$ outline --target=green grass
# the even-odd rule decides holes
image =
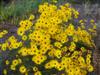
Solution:
[[[31,14],[35,12],[37,8],[40,3],[39,0],[16,0],[18,1],[13,1],[10,3],[4,6],[5,5],[1,4],[0,9],[0,22],[5,22],[5,21],[9,22],[13,24],[16,24],[17,25],[20,19],[21,20],[27,18],[29,16],[30,12]]]

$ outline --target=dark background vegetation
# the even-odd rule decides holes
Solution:
[[[0,22],[5,23],[5,22],[9,22],[15,25],[19,25],[18,24],[19,21],[28,17],[29,17],[29,14],[32,13],[36,13],[36,9],[37,9],[39,4],[44,2],[45,1],[49,2],[53,0],[0,0]],[[92,4],[100,3],[100,0],[58,0],[58,3],[61,3],[66,1],[71,3],[74,4],[78,4],[79,5],[87,3]]]
[[[82,3],[88,1],[92,3],[100,3],[100,0],[76,0],[77,1],[75,2]],[[3,2],[8,3],[12,1],[16,1],[14,0],[0,0]],[[68,0],[71,1],[75,1],[75,0]]]

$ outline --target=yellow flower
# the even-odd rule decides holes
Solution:
[[[20,27],[19,29],[18,27],[17,34],[21,36],[24,35],[25,31],[25,29]]]
[[[77,19],[79,15],[79,12],[78,11],[74,11],[74,18],[76,18]]]
[[[19,69],[20,73],[24,74],[22,73],[24,73],[28,70],[26,68],[23,64],[22,67],[21,65]]]
[[[25,75],[29,75],[27,71],[25,74]]]
[[[3,30],[3,33],[6,34],[9,32],[7,30]]]
[[[68,7],[70,6],[70,3],[66,3],[65,6]]]
[[[20,58],[18,59],[19,63],[22,63],[22,60]]]
[[[15,65],[11,65],[10,68],[12,70],[16,70]]]
[[[73,24],[69,24],[68,29],[70,30],[74,30],[74,25]]]
[[[64,62],[66,62],[66,64],[70,64],[72,61],[70,57],[63,57],[62,60]]]
[[[13,49],[12,45],[9,45],[8,49],[11,50]]]
[[[59,64],[60,63],[56,60],[52,60],[49,62],[51,66],[51,68],[55,68],[54,67],[56,68]]]
[[[57,3],[57,0],[52,0],[52,2]]]
[[[4,68],[3,73],[5,75],[7,75],[7,70],[5,69]]]
[[[6,60],[6,65],[9,65],[9,60]]]
[[[61,58],[62,54],[61,50],[56,50],[55,53],[54,53],[57,58]]]
[[[67,62],[62,60],[61,62],[61,66],[64,68],[65,68],[69,65],[66,63]]]
[[[71,42],[71,46],[70,44],[69,49],[71,52],[75,50],[76,48],[76,44],[73,42]]]
[[[51,69],[52,68],[52,64],[49,62],[45,64],[45,68],[47,69]],[[54,66],[53,65],[53,67],[54,67]]]
[[[1,34],[0,32],[0,38],[4,37],[3,36],[2,32]]]
[[[1,50],[6,51],[7,45],[8,44],[4,43],[1,45]]]
[[[34,72],[38,71],[38,68],[37,67],[33,67],[33,71],[36,71]]]
[[[72,55],[76,55],[75,56],[80,54],[80,52],[76,51],[74,51]]]
[[[37,55],[39,52],[39,50],[37,49],[29,49],[28,52],[29,55]]]
[[[42,54],[45,54],[48,50],[48,46],[47,47],[43,47],[38,51]]]
[[[81,68],[81,75],[87,75],[88,72],[86,70],[82,70]]]
[[[17,49],[19,47],[19,43],[14,43],[13,45],[12,43],[12,48]]]
[[[96,22],[92,19],[89,21],[92,23]]]
[[[54,57],[55,53],[55,49],[52,49],[52,50],[48,52],[48,54],[50,57]]]
[[[56,28],[50,28],[48,31],[49,34],[52,35],[56,34],[57,30]]]
[[[16,66],[17,65],[19,64],[19,61],[16,59],[15,58],[12,62],[12,64]]]
[[[55,46],[59,48],[61,48],[62,44],[59,42],[55,42],[54,45]]]
[[[45,11],[46,10],[48,10],[48,3],[44,3],[43,5],[39,5],[39,10],[37,10],[41,13]]]
[[[19,23],[21,27],[24,26],[25,22],[26,21],[20,21],[20,23]]]
[[[30,15],[29,19],[30,21],[34,20],[35,16],[34,15]]]
[[[11,44],[11,45],[17,42],[17,38],[16,40],[15,36],[10,36],[8,39],[8,40]]]
[[[27,40],[27,36],[25,35],[23,35],[22,37],[22,41],[23,39],[24,41]]]
[[[22,56],[27,56],[28,54],[28,50],[26,49],[25,48],[22,52]]]
[[[0,32],[0,38],[1,38],[9,32],[6,30],[2,30],[4,31]]]
[[[86,52],[86,49],[83,47],[81,47],[82,52]]]
[[[41,75],[43,74],[39,71],[38,71],[33,74],[35,75]]]
[[[61,64],[59,64],[55,67],[60,71],[64,69]]]
[[[29,30],[33,24],[31,21],[27,20],[25,20],[25,23],[27,23],[23,26],[26,26],[21,28],[25,28],[25,31]]]
[[[87,54],[86,56],[87,58],[91,58],[91,54]]]
[[[86,63],[89,64],[91,63],[91,59],[90,58],[86,58]]]
[[[84,23],[84,20],[81,19],[80,21],[79,19],[79,23]]]
[[[68,36],[73,36],[74,32],[73,30],[67,30]]]
[[[97,29],[97,26],[95,25],[94,24],[93,29]]]
[[[61,51],[65,52],[64,51],[66,52],[68,49],[66,46],[64,47],[63,48],[62,46]]]
[[[40,64],[44,62],[47,58],[45,55],[37,54],[39,55],[33,56],[32,61],[33,61],[37,64]]]
[[[94,69],[92,65],[87,65],[87,68],[89,72],[92,72]]]
[[[78,59],[78,61],[81,63],[79,64],[85,63],[85,60],[81,55]]]
[[[80,70],[80,69],[81,68],[77,67],[74,69],[75,73],[74,71],[75,75],[77,75],[81,73]]]
[[[82,30],[83,29],[85,29],[85,26],[83,22],[81,25]]]
[[[78,42],[78,37],[77,36],[73,36],[73,40],[74,42]]]

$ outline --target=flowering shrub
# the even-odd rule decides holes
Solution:
[[[9,37],[5,42],[0,44],[1,50],[5,51],[9,51],[9,53],[8,58],[4,59],[3,62],[3,75],[87,75],[88,72],[92,72],[94,68],[93,67],[91,60],[92,56],[92,50],[95,46],[94,42],[93,41],[93,37],[96,32],[96,26],[94,20],[89,20],[89,23],[87,20],[83,19],[80,19],[79,21],[79,12],[75,9],[68,3],[61,5],[58,8],[57,6],[52,4],[45,3],[41,5],[39,5],[38,15],[39,17],[38,18],[34,15],[30,15],[29,19],[20,21],[20,25],[19,28],[18,28],[16,33],[18,37],[12,36]],[[88,22],[91,26],[92,27],[87,29],[87,26]]]

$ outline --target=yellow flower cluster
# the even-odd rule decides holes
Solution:
[[[1,50],[6,51],[7,49],[11,50],[16,49],[22,46],[22,42],[18,42],[18,40],[14,37],[16,36],[10,36],[5,42],[0,44]]]
[[[10,69],[12,70],[16,70],[16,66],[21,63],[21,59],[14,59],[11,64]]]
[[[1,38],[9,32],[6,30],[2,30],[4,31],[0,32],[0,38]]]
[[[65,4],[58,7],[57,6],[52,4],[44,3],[43,5],[39,5],[39,9],[38,11],[40,15],[38,19],[33,22],[33,21],[35,17],[36,16],[32,15],[28,19],[20,22],[20,26],[17,31],[17,33],[21,38],[22,41],[19,42],[14,36],[9,37],[7,41],[1,45],[2,50],[6,50],[7,46],[10,50],[19,48],[17,53],[19,55],[15,57],[19,59],[14,59],[11,64],[11,70],[16,70],[16,66],[20,64],[21,65],[19,68],[19,72],[23,74],[28,75],[29,70],[30,71],[29,67],[27,68],[23,62],[24,62],[24,57],[27,57],[32,56],[28,59],[32,58],[31,59],[29,62],[31,61],[37,65],[41,66],[43,62],[46,65],[42,65],[46,68],[44,69],[50,69],[54,68],[58,70],[59,71],[65,71],[67,75],[87,75],[87,72],[91,72],[93,71],[93,67],[91,63],[92,54],[90,49],[88,49],[88,47],[92,47],[94,46],[94,42],[92,40],[92,36],[89,31],[85,29],[85,24],[84,20],[79,20],[79,24],[78,26],[73,24],[71,20],[76,19],[79,17],[79,13],[76,9],[72,8],[70,4],[68,3]],[[39,68],[31,66],[31,68],[33,68],[34,75],[42,75],[42,72],[37,69]],[[81,47],[77,45],[79,44],[77,43],[84,44]],[[94,21],[95,20],[91,20],[90,23],[93,24],[94,24]],[[94,25],[93,25],[93,30],[95,31],[96,26]],[[29,42],[28,43],[28,48],[24,43]],[[85,56],[83,55],[86,54]],[[8,62],[7,60],[6,62]],[[6,72],[5,73],[6,75]]]
[[[33,56],[32,61],[33,61],[37,64],[41,64],[43,62],[47,59],[47,57],[43,55],[35,55],[37,56]]]
[[[48,62],[45,66],[46,69],[50,69],[55,68],[59,70],[59,71],[64,70],[65,70],[65,72],[69,75],[87,75],[87,70],[90,72],[94,71],[93,70],[93,66],[91,65],[91,61],[90,60],[91,54],[88,54],[86,58],[86,62],[85,60],[82,56],[78,57],[78,55],[79,54],[77,51],[78,54],[77,53],[75,58],[74,60],[72,55],[72,57],[63,57],[61,60],[61,62],[59,62],[56,60],[52,60]]]
[[[19,70],[22,74],[26,72],[26,67],[22,65],[23,66],[20,66]]]
[[[29,19],[27,20],[22,21],[20,22],[20,26],[17,31],[17,34],[21,36],[24,35],[27,30],[31,29],[32,24],[33,26],[32,19],[33,21],[35,17],[33,16],[35,15],[30,15]]]

